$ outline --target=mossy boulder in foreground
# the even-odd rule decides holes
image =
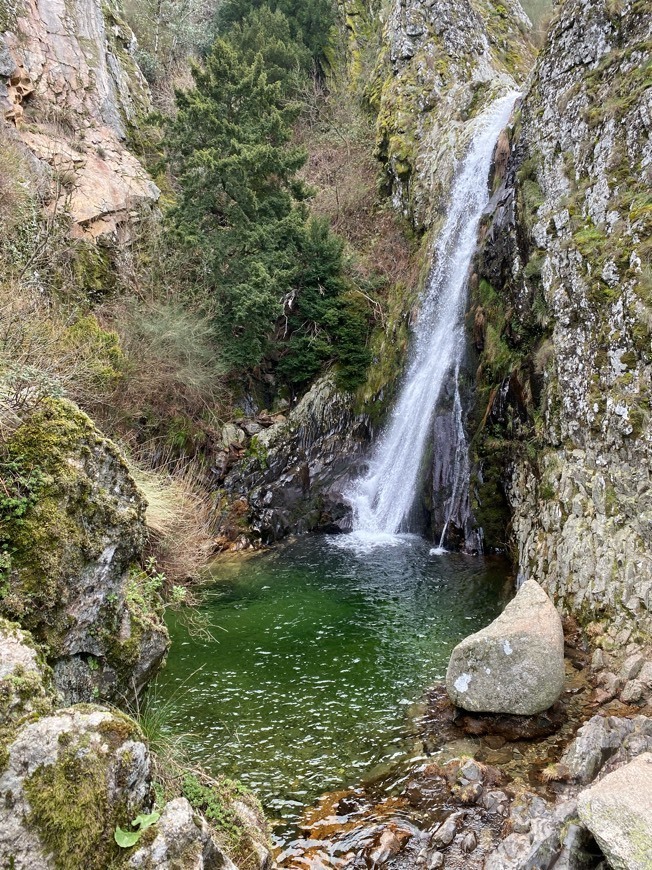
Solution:
[[[150,757],[135,723],[124,716],[89,706],[78,706],[43,717],[22,727],[7,747],[5,764],[0,776],[0,853],[15,869],[41,867],[100,869],[110,866],[120,852],[113,837],[116,824],[127,825],[150,800]]]
[[[236,870],[210,825],[185,797],[169,800],[156,815],[150,816],[154,806],[151,756],[138,725],[125,715],[90,705],[78,705],[23,724],[10,739],[0,763],[0,857],[14,870],[100,870],[126,868],[192,870],[210,867],[223,870]],[[117,845],[115,834],[118,827],[130,833],[139,815],[149,816],[150,824],[134,844],[128,848]]]
[[[67,702],[120,698],[138,691],[157,670],[166,652],[169,639],[161,618],[161,603],[156,590],[138,567],[145,539],[145,502],[116,446],[98,431],[91,420],[71,402],[49,398],[40,403],[0,450],[0,464],[7,491],[0,503],[0,613],[26,627],[45,648],[48,660],[53,667],[57,684]]]

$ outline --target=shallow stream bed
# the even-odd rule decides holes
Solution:
[[[181,619],[172,614],[169,625],[173,641],[168,663],[149,699],[151,703],[164,708],[167,731],[185,735],[190,756],[212,772],[233,775],[257,792],[271,817],[289,831],[307,805],[325,792],[363,781],[409,755],[411,748],[407,712],[428,686],[444,676],[450,650],[461,638],[489,623],[501,610],[512,593],[506,563],[457,554],[431,554],[431,544],[415,536],[395,537],[380,545],[343,537],[307,537],[257,556],[216,562],[212,571],[216,584],[209,588],[202,609],[213,625],[214,641],[191,636]]]

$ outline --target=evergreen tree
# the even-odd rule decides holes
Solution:
[[[251,11],[242,21],[234,24],[228,33],[228,39],[246,63],[252,63],[257,55],[261,55],[268,82],[280,82],[283,93],[293,95],[299,90],[311,65],[311,56],[307,48],[293,37],[288,19],[280,10],[273,11],[265,5]]]
[[[305,152],[291,144],[291,124],[298,111],[283,92],[290,66],[286,24],[281,14],[261,11],[233,30],[233,39],[217,39],[204,67],[193,69],[195,88],[177,94],[178,113],[169,125],[168,147],[171,165],[181,191],[172,217],[175,232],[188,254],[200,286],[210,286],[221,357],[233,371],[251,370],[266,360],[294,390],[307,384],[324,366],[335,363],[343,386],[352,387],[362,379],[368,362],[366,342],[369,325],[366,311],[353,303],[345,273],[342,241],[332,234],[326,222],[310,219],[304,202],[307,193],[296,174],[305,162]],[[276,81],[268,80],[262,25],[266,21],[274,23],[275,35],[266,56]]]
[[[336,9],[334,0],[224,0],[218,11],[217,22],[220,33],[226,33],[234,25],[245,20],[251,11],[266,6],[273,11],[280,11],[285,15],[290,25],[293,38],[307,47],[312,57],[319,62],[323,60],[331,37],[331,32],[336,20]]]
[[[181,198],[173,216],[177,232],[196,252],[199,261],[208,262],[214,285],[220,332],[226,357],[233,367],[258,364],[265,353],[270,326],[280,313],[280,302],[292,267],[291,242],[301,221],[294,204],[304,193],[294,176],[305,160],[304,151],[289,145],[290,110],[283,103],[280,85],[268,83],[260,56],[248,66],[227,41],[218,38],[204,68],[194,70],[195,89],[177,94],[178,114],[171,124],[168,146],[172,165],[181,185]]]

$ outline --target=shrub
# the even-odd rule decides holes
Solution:
[[[146,302],[127,300],[104,306],[100,315],[118,333],[125,358],[126,377],[120,395],[115,398],[118,412],[129,420],[144,414],[153,418],[154,428],[180,414],[196,417],[217,413],[224,395],[224,368],[219,355],[215,325],[210,316],[186,308],[179,303],[162,301]]]

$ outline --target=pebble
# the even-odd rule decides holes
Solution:
[[[461,849],[463,853],[468,854],[475,850],[477,843],[477,837],[473,831],[469,831],[464,837],[461,844]]]
[[[625,682],[633,679],[638,676],[645,661],[644,657],[640,654],[634,654],[625,659],[620,671],[620,678]]]
[[[640,700],[643,694],[643,686],[639,680],[631,679],[625,686],[620,696],[620,700],[624,703],[635,703]]]
[[[438,846],[448,846],[453,840],[457,832],[457,821],[459,817],[460,813],[454,813],[445,820],[434,833],[432,840],[433,843]]]

